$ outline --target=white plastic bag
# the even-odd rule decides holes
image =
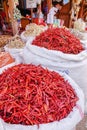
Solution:
[[[40,47],[33,45],[31,45],[32,41],[28,41],[25,48],[24,48],[22,56],[24,61],[24,63],[32,63],[36,65],[40,64],[45,67],[55,70],[60,70],[58,71],[66,72],[71,78],[75,80],[75,81],[82,89],[85,95],[85,102],[87,99],[87,50],[85,50],[80,53],[76,55],[72,54],[65,54],[59,51],[55,51],[46,49],[47,48]],[[86,113],[87,111],[86,106],[85,108]],[[86,102],[85,106],[87,105],[87,104]]]
[[[11,124],[5,123],[1,118],[0,121],[0,130],[75,130],[74,128],[78,123],[78,122],[82,120],[84,111],[84,95],[82,91],[79,87],[69,76],[64,73],[59,72],[64,78],[64,79],[68,80],[68,81],[71,85],[75,91],[77,95],[79,98],[79,99],[76,104],[76,105],[67,117],[59,121],[51,122],[53,123],[41,124],[39,125],[39,129],[37,125],[30,126],[22,125]]]

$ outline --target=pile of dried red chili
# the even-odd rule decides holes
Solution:
[[[33,42],[32,44],[35,45],[42,47],[44,47],[50,50],[54,50],[61,51],[64,53],[71,54],[77,54],[84,50],[83,46],[82,45],[79,40],[80,39],[78,39],[72,34],[67,30],[63,28],[51,28],[53,29],[49,29],[42,33],[38,36],[36,38]]]
[[[20,124],[31,125],[38,124],[47,123],[55,121],[58,121],[66,117],[72,110],[78,100],[78,98],[74,90],[70,84],[69,85],[68,81],[65,81],[63,77],[57,73],[53,71],[49,71],[48,69],[45,69],[40,66],[36,66],[31,64],[27,65],[23,64],[20,64],[8,69],[0,75],[0,117],[6,122],[14,124]]]

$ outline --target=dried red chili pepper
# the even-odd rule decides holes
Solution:
[[[82,45],[79,40],[80,39],[78,39],[72,34],[67,30],[66,30],[62,28],[51,28],[53,29],[49,29],[42,33],[40,35],[36,37],[32,44],[32,45],[36,45],[42,47],[44,47],[50,50],[56,50],[64,52],[62,53],[73,54],[77,54],[84,50],[83,46]]]
[[[68,82],[69,81],[65,81],[64,78],[57,73],[53,71],[50,71],[41,67],[42,66],[36,66],[31,64],[27,65],[23,64],[18,64],[20,65],[17,65],[4,71],[0,76],[0,117],[6,122],[14,124],[20,124],[31,125],[38,124],[47,123],[55,121],[58,121],[66,117],[72,110],[74,106],[75,106],[78,99],[75,92],[72,87]]]

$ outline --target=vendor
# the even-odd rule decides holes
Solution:
[[[47,23],[48,25],[52,25],[53,23],[54,17],[58,11],[59,10],[61,10],[62,6],[63,5],[61,1],[59,2],[55,1],[53,2],[52,3],[52,7],[49,11],[47,15]]]
[[[33,17],[38,17],[39,19],[40,13],[42,13],[41,9],[41,5],[39,4],[37,4],[37,8],[35,8],[33,9],[33,13],[35,16]]]
[[[0,9],[0,27],[1,31],[2,29],[5,24],[6,15],[3,9]]]
[[[39,16],[39,15],[41,11],[41,0],[31,0],[33,1],[26,0],[26,9],[28,9],[28,12],[31,7],[33,9],[33,13],[34,13]]]

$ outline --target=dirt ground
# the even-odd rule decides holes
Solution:
[[[77,125],[76,130],[87,130],[87,114],[86,114],[81,122]]]

